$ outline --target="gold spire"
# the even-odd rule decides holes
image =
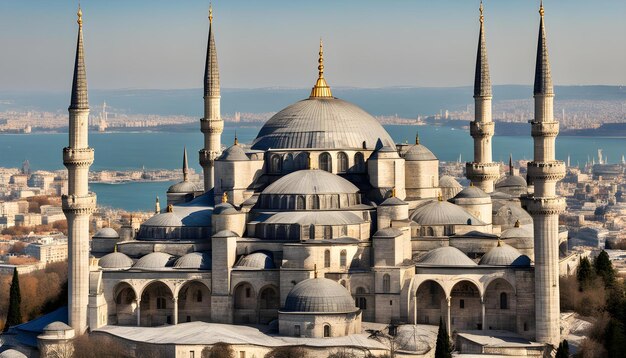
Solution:
[[[235,132],[234,141],[234,145],[238,145],[238,139],[236,131]]]
[[[502,241],[499,237],[497,241],[497,246],[500,247],[502,246]]]
[[[312,89],[311,93],[310,98],[332,98],[331,90],[324,78],[323,49],[323,43],[320,37],[320,44],[318,66],[318,78],[315,85]]]
[[[542,18],[544,15],[543,0],[540,1],[540,6],[539,13]]]
[[[228,202],[228,195],[225,191],[222,196],[222,203],[224,203]]]
[[[396,187],[393,187],[391,193],[391,197],[396,197]]]
[[[482,0],[480,2],[479,13],[480,11],[480,23],[483,23],[484,21],[484,17],[483,13],[484,7],[483,9],[483,4]]]
[[[514,227],[519,228],[520,226],[520,221],[518,220],[517,219],[514,225]]]
[[[78,20],[77,18],[77,22],[80,28],[81,26],[82,28],[82,22],[83,24],[82,17],[82,10],[79,3],[77,14]]]
[[[439,192],[438,195],[438,201],[441,202],[443,201],[443,197],[441,192]]]
[[[173,211],[173,206],[174,205],[171,204],[167,205],[166,210],[168,213],[172,213]]]
[[[419,136],[419,133],[417,132],[416,131],[415,144],[418,145],[420,144]]]
[[[209,14],[208,19],[209,17],[210,24],[212,24],[213,16],[212,3],[210,3],[209,10]]]

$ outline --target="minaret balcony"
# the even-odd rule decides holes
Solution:
[[[68,195],[62,195],[62,206],[64,213],[69,214],[91,214],[95,210],[96,206],[96,194],[91,192],[84,196]]]
[[[531,121],[531,137],[556,137],[559,132],[559,122],[539,122]]]
[[[224,126],[224,121],[222,120],[216,120],[204,119],[205,118],[201,119],[201,129],[202,133],[209,134],[220,134],[223,132]]]
[[[565,165],[563,161],[553,161],[549,162],[528,162],[527,171],[527,175],[530,182],[535,182],[536,180],[547,181],[559,181],[565,177]]]
[[[565,211],[566,207],[566,202],[565,198],[560,197],[542,198],[538,198],[530,195],[521,198],[522,207],[531,215],[557,215]]]
[[[484,163],[466,162],[466,177],[472,181],[482,181],[495,180],[500,177],[500,167],[499,163]]]
[[[214,151],[209,151],[205,149],[201,149],[199,152],[199,161],[201,166],[212,166],[215,160],[219,157],[219,153],[213,152]]]
[[[92,164],[94,160],[94,149],[89,147],[85,148],[77,148],[65,147],[63,150],[63,161],[64,165],[68,166],[88,166]]]
[[[481,138],[490,137],[494,136],[495,126],[494,122],[487,122],[471,121],[470,124],[470,134],[472,138]]]

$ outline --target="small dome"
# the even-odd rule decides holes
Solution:
[[[514,187],[525,188],[527,187],[527,183],[525,179],[523,177],[515,175],[511,176],[509,175],[495,184],[495,188],[501,188]]]
[[[108,227],[106,227],[97,231],[93,238],[106,238],[117,239],[120,237],[118,233],[112,228]]]
[[[280,212],[273,215],[263,222],[267,224],[288,224],[311,225],[346,225],[363,223],[363,219],[357,215],[351,212],[314,211],[309,212],[299,211],[294,212]]]
[[[394,238],[402,235],[403,233],[399,229],[388,227],[390,228],[385,228],[377,231],[374,235],[373,237],[381,237],[388,238],[392,237]]]
[[[502,239],[523,238],[532,238],[534,234],[525,229],[520,227],[512,227],[514,228],[507,229],[502,232],[500,238]]]
[[[167,193],[182,193],[180,194],[187,193],[194,193],[199,190],[198,189],[196,185],[192,182],[188,181],[182,181],[173,185],[168,188]]]
[[[43,328],[43,331],[65,331],[72,330],[72,327],[71,327],[65,323],[59,321],[55,321],[47,325]]]
[[[373,148],[378,141],[385,145],[395,148],[394,142],[387,132],[375,118],[354,104],[335,98],[309,98],[295,103],[287,107],[276,114],[265,123],[253,143],[252,149],[259,150],[295,148],[293,149],[324,149],[335,150],[339,148],[346,149],[363,149],[363,141],[369,149]]]
[[[445,176],[440,177],[439,183],[439,187],[444,188],[455,188],[462,189],[462,187],[455,178],[452,177],[447,175],[443,175]]]
[[[354,312],[358,310],[355,306],[353,298],[346,288],[332,280],[324,278],[312,278],[300,282],[293,287],[286,298],[284,309],[282,311],[286,312],[333,313],[345,313]]]
[[[455,199],[461,199],[482,198],[489,198],[490,196],[482,190],[479,188],[475,186],[469,186],[458,193],[454,198]]]
[[[418,259],[418,265],[439,266],[476,266],[476,263],[473,261],[461,251],[455,247],[448,246],[444,247],[441,247],[428,252]]]
[[[393,206],[404,205],[408,205],[408,203],[394,196],[386,199],[379,205],[382,206]]]
[[[403,158],[407,161],[428,161],[437,160],[436,156],[426,147],[420,144],[417,144],[410,147],[406,152]]]
[[[176,269],[206,270],[211,270],[212,266],[212,258],[210,253],[202,252],[192,252],[181,257],[175,262],[174,267]]]
[[[183,224],[180,218],[176,213],[172,212],[163,212],[165,213],[160,213],[153,216],[144,222],[141,226],[152,227],[182,227]]]
[[[169,254],[161,252],[154,252],[140,258],[133,266],[132,269],[156,270],[163,269],[169,267],[171,267],[174,261],[175,257]]]
[[[225,150],[224,151],[218,159],[218,160],[223,161],[249,161],[249,159],[242,147],[237,144],[231,146]]]
[[[400,158],[396,150],[396,149],[393,148],[389,146],[382,146],[374,151],[369,158],[372,159],[381,158]],[[377,143],[378,146],[381,143]]]
[[[446,201],[430,201],[430,202],[417,208],[410,217],[415,222],[421,225],[486,225],[482,221],[471,214],[461,207]]]
[[[281,178],[264,189],[262,194],[335,194],[350,193],[348,194],[358,193],[359,189],[349,181],[339,176],[323,170],[300,170],[289,174]]]
[[[232,231],[228,230],[222,230],[212,235],[213,238],[223,238],[234,237],[238,237],[240,236],[236,233]]]
[[[255,252],[248,255],[245,255],[241,257],[234,267],[236,268],[259,269],[276,269],[272,257],[268,253],[262,252]]]
[[[498,245],[485,254],[480,260],[479,265],[504,266],[512,266],[523,267],[530,266],[530,257],[523,255],[516,249],[509,245],[499,242]]]
[[[133,264],[133,260],[129,257],[123,253],[119,252],[114,252],[106,255],[101,258],[98,262],[99,266],[104,269],[126,269],[130,268]]]
[[[26,358],[28,357],[24,354],[14,349],[9,349],[0,353],[0,358]]]
[[[227,202],[225,202],[216,205],[214,210],[213,213],[215,215],[228,214],[237,213],[237,211],[233,205]]]

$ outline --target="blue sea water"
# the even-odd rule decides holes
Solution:
[[[175,169],[181,167],[183,147],[189,151],[189,164],[199,173],[201,169],[197,162],[197,151],[202,147],[202,135],[199,130],[192,132],[165,133],[161,132],[115,133],[90,133],[89,143],[95,150],[95,160],[92,170],[112,170],[139,169],[144,166],[149,169]],[[35,133],[27,135],[0,135],[0,167],[20,167],[24,160],[28,160],[32,170],[52,170],[63,169],[61,150],[67,143],[67,133],[52,133],[44,134]],[[472,140],[467,130],[454,129],[447,127],[399,125],[384,126],[396,142],[414,143],[416,131],[420,132],[420,142],[425,145],[442,161],[458,160],[460,154],[464,161],[473,158]],[[131,210],[152,210],[155,196],[159,195],[164,199],[165,192],[171,182],[155,183],[91,184],[91,189],[98,194],[98,203],[106,206]],[[572,165],[583,165],[589,157],[595,157],[598,148],[602,148],[609,161],[615,163],[626,153],[626,138],[568,137],[557,137],[557,159],[565,160],[570,156]],[[493,161],[507,161],[510,152],[517,159],[532,159],[532,137],[524,136],[497,136],[493,138]],[[259,127],[236,127],[227,125],[222,138],[223,143],[228,144],[233,142],[236,132],[240,142],[249,143],[256,137]]]

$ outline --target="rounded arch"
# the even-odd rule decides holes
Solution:
[[[198,280],[190,280],[181,285],[177,295],[178,313],[179,321],[184,322],[199,321],[210,322],[211,318],[210,314],[211,296],[210,287],[203,282]]]
[[[348,172],[349,168],[349,164],[348,155],[344,152],[339,152],[337,155],[337,172],[340,173],[344,173]]]
[[[256,323],[258,318],[257,315],[257,297],[253,286],[248,282],[241,282],[236,285],[233,290],[233,297],[234,319],[235,323]]]
[[[294,162],[294,157],[292,153],[287,153],[289,154],[284,155],[283,160],[283,170],[286,172],[291,172],[294,170],[295,160]]]
[[[271,173],[278,173],[282,172],[282,160],[281,156],[277,154],[274,154],[270,156],[270,169]]]
[[[324,268],[330,268],[331,264],[331,254],[330,249],[325,249],[324,254]]]
[[[331,155],[327,152],[324,152],[320,154],[318,162],[318,168],[325,171],[332,172],[332,159]]]
[[[450,320],[452,331],[459,330],[482,330],[482,311],[481,294],[480,285],[470,280],[464,279],[455,283],[450,290]]]
[[[358,286],[354,291],[355,306],[364,311],[368,310],[368,299],[369,297],[367,289],[362,286]],[[364,316],[367,314],[364,312]]]
[[[385,273],[382,278],[382,282],[383,292],[386,293],[390,293],[391,289],[391,279],[389,274]]]
[[[270,284],[263,287],[259,290],[259,297],[258,301],[259,307],[259,313],[258,322],[262,324],[267,324],[273,320],[278,319],[278,310],[280,307],[280,298],[279,291],[278,287],[272,284]]]
[[[346,268],[347,264],[347,251],[344,249],[340,251],[340,267],[342,268]]]
[[[136,325],[137,294],[134,287],[127,282],[121,281],[114,286],[113,293],[113,299],[115,306],[111,321],[118,325]]]
[[[415,292],[415,322],[418,324],[438,324],[441,317],[446,322],[447,308],[447,303],[445,290],[439,282],[428,279],[419,284]]]
[[[145,285],[141,293],[140,316],[140,326],[158,326],[173,323],[173,311],[174,295],[168,284],[158,280],[154,280]]]
[[[326,338],[332,337],[331,325],[328,323],[324,323],[323,326],[323,337]]]
[[[493,329],[513,331],[517,331],[516,323],[517,307],[515,288],[512,284],[503,278],[497,278],[490,281],[486,287],[484,296],[485,314],[485,324],[487,329]]]
[[[357,152],[354,156],[354,171],[359,172],[363,172],[365,169],[365,165],[364,154],[361,152]]]

